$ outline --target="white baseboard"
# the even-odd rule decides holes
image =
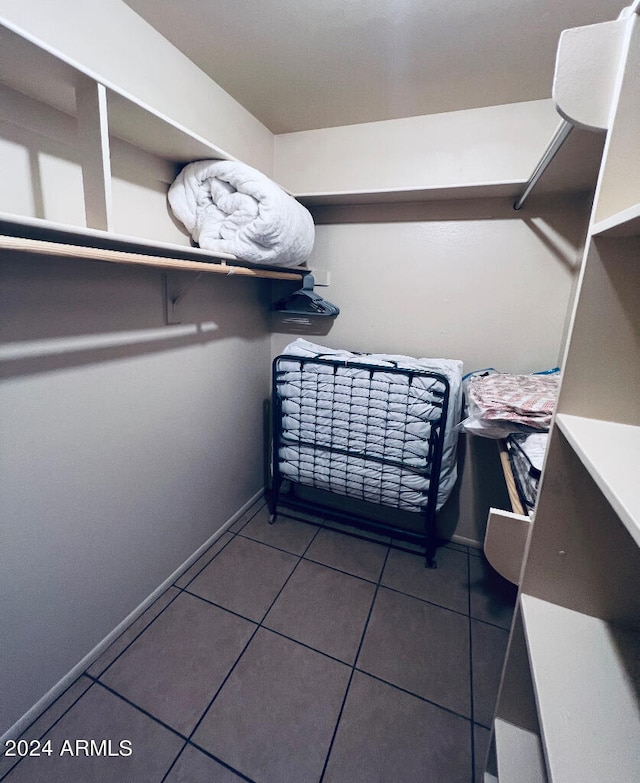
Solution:
[[[8,740],[16,739],[96,660],[100,657],[103,652],[166,590],[219,538],[264,494],[262,487],[236,512],[176,570],[144,600],[117,626],[100,642],[75,666],[15,723],[0,737],[0,746]]]
[[[483,544],[475,540],[458,535],[454,534],[451,537],[451,541],[463,545],[473,548],[481,550],[483,549]]]

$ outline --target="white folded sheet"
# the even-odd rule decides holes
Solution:
[[[251,263],[292,267],[304,263],[312,252],[315,235],[314,222],[308,210],[262,173],[240,162],[203,160],[187,164],[169,188],[168,198],[173,214],[180,220],[200,247],[215,252],[229,253]]]

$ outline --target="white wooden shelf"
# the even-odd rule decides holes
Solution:
[[[148,254],[165,255],[165,254],[202,261],[221,260],[238,263],[239,259],[232,254],[222,252],[216,253],[186,244],[179,244],[148,239],[113,232],[56,222],[46,219],[15,215],[0,212],[0,233],[15,236],[81,245],[87,247],[103,247],[126,250]]]
[[[556,418],[557,424],[635,541],[640,547],[640,427],[559,413]]]
[[[626,631],[600,620],[527,595],[521,595],[521,607],[550,783],[584,783],[588,781],[605,781],[609,783],[629,783],[640,779],[640,715],[638,671],[640,656],[640,634]]]
[[[547,783],[547,777],[541,741],[539,735],[500,719],[496,719],[494,723],[498,772],[498,780],[502,783]]]
[[[3,51],[3,71],[0,77],[0,82],[38,102],[72,116],[76,115],[76,90],[83,79],[103,84],[107,88],[109,124],[109,133],[146,151],[177,164],[184,163],[200,158],[232,159],[230,155],[218,147],[94,74],[78,63],[74,62],[57,52],[50,52],[41,42],[35,43],[0,24],[0,47]],[[38,79],[31,78],[34,72],[38,72]],[[29,68],[22,67],[25,62],[29,62]]]
[[[437,187],[424,187],[390,188],[362,190],[308,193],[299,193],[294,196],[307,207],[379,204],[412,203],[452,199],[492,198],[514,198],[520,194],[526,185],[526,180],[473,184],[455,184]]]
[[[229,154],[205,139],[163,115],[128,96],[110,89],[108,93],[108,112],[110,131],[116,137],[128,142],[138,148],[181,166],[189,162],[200,159],[234,159]]]
[[[594,236],[617,237],[627,237],[640,236],[640,202],[620,212],[598,222],[593,226],[592,233]]]

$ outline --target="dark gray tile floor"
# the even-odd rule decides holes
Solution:
[[[454,544],[438,549],[438,569],[428,570],[416,549],[388,539],[365,540],[358,531],[323,520],[297,520],[282,515],[273,527],[261,502],[248,511],[141,616],[22,736],[52,751],[20,760],[0,758],[0,777],[10,783],[231,783],[238,781],[268,783],[480,783],[516,589],[493,572],[479,552]]]

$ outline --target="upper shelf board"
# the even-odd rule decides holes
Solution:
[[[1,82],[14,90],[70,116],[76,116],[76,88],[81,81],[89,79],[103,84],[107,88],[109,132],[114,136],[165,159],[181,164],[200,159],[234,159],[230,155],[208,141],[108,83],[100,80],[97,76],[59,54],[49,51],[43,46],[31,41],[0,24],[0,51],[2,55]]]
[[[627,237],[640,236],[640,202],[620,212],[598,222],[594,224],[592,231],[594,236],[620,237]]]
[[[553,96],[558,112],[572,124],[582,128],[604,130],[609,127],[613,99],[626,26],[625,19],[565,30],[561,35],[558,48],[553,85]]]
[[[574,449],[598,486],[630,533],[637,545],[640,546],[640,427],[559,413],[556,418],[558,426]]]
[[[306,207],[404,203],[456,199],[516,197],[523,189],[527,181],[516,181],[476,184],[465,184],[435,187],[389,188],[335,192],[308,193],[296,194],[296,198]]]

